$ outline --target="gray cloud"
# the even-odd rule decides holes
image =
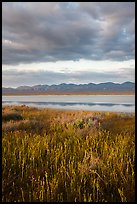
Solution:
[[[50,71],[41,71],[37,72],[31,71],[24,72],[26,71],[8,70],[4,70],[2,73],[2,85],[6,87],[11,86],[11,80],[12,82],[12,87],[17,87],[21,85],[30,85],[30,86],[38,84],[49,84],[47,85],[56,84],[64,83],[74,83],[78,84],[85,83],[92,83],[90,82],[96,83],[100,83],[105,81],[118,82],[124,82],[128,80],[133,81],[135,75],[134,71],[135,72],[134,68],[126,68],[123,73],[123,68],[122,68],[117,72],[113,71],[107,72],[92,72],[88,71],[76,72],[70,73],[72,72],[62,72],[62,73]]]
[[[2,2],[2,60],[3,64],[14,64],[38,62],[42,62],[64,60],[78,60],[82,58],[94,60],[123,60],[134,59],[135,47],[135,6],[133,2],[73,2],[30,2]]]

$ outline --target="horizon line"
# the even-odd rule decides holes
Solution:
[[[115,82],[107,81],[107,82],[93,83],[94,82],[84,83],[78,83],[80,84],[74,83],[67,83],[53,84],[50,85],[46,84],[42,84],[28,85],[21,85],[16,87],[12,87],[8,86],[9,87],[2,86],[2,88],[14,88],[15,89],[21,87],[28,87],[41,86],[45,85],[50,86],[54,85],[58,86],[63,84],[68,85],[72,84],[75,85],[82,85],[95,84],[95,85],[107,83],[118,84],[130,83],[128,82],[136,84],[134,83],[136,82],[131,81],[127,81],[119,83],[120,82]]]

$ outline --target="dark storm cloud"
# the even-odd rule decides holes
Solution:
[[[134,37],[135,37],[135,4],[131,2],[79,2],[81,3],[73,2],[30,2],[3,2],[2,7],[2,60],[3,64],[14,64],[38,62],[42,62],[64,60],[78,60],[82,58],[94,60],[123,60],[134,59],[135,45]]]
[[[67,72],[62,73],[50,71],[41,71],[37,72],[31,71],[24,72],[26,71],[8,70],[4,70],[2,73],[2,78],[3,88],[4,86],[6,87],[11,86],[11,80],[12,82],[12,87],[17,87],[21,85],[30,85],[30,86],[38,84],[49,84],[47,85],[56,84],[64,83],[74,83],[78,84],[85,83],[89,83],[93,82],[94,83],[98,83],[106,81],[117,82],[121,83],[128,80],[133,81],[135,75],[134,71],[136,71],[132,68],[126,68],[126,72],[125,70],[124,73],[122,68],[117,72],[113,71],[107,72],[92,72],[88,71],[76,72],[70,73],[72,72],[65,73]]]

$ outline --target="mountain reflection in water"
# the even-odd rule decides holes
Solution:
[[[4,101],[1,103],[6,104],[6,103],[8,104],[15,103],[27,105],[31,104],[38,105],[53,105],[68,106],[83,105],[93,106],[97,105],[102,106],[113,106],[117,105],[128,106],[126,107],[130,106],[134,106],[134,104],[124,104],[123,102],[123,104],[107,103],[81,103],[75,102],[77,103],[73,102],[68,102],[70,103],[64,102],[29,102],[23,101],[21,102],[17,101],[19,102],[8,101]]]
[[[36,96],[38,95],[24,96],[26,95],[22,96],[2,96],[2,104],[3,106],[8,105],[23,105],[40,108],[46,108],[63,109],[82,110],[99,111],[103,111],[124,112],[135,112],[135,96],[133,95],[83,95],[77,95],[79,96],[73,95],[50,95],[44,96],[46,95],[42,95]]]
[[[129,104],[123,103],[119,104],[115,103],[94,103],[72,102],[36,102],[18,101],[2,101],[3,106],[6,105],[25,105],[33,107],[42,108],[57,108],[67,109],[80,110],[103,111],[126,112],[135,112],[135,105],[133,104]]]

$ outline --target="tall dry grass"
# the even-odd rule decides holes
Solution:
[[[7,120],[3,120],[2,151],[2,201],[5,202],[127,202],[135,200],[135,145],[134,122],[134,115],[119,114],[106,112],[70,111],[52,110],[48,109],[40,110],[23,106],[24,107],[12,107],[12,111],[16,111],[21,116],[22,120],[13,120],[9,116]],[[6,115],[11,111],[10,107],[5,108]]]

